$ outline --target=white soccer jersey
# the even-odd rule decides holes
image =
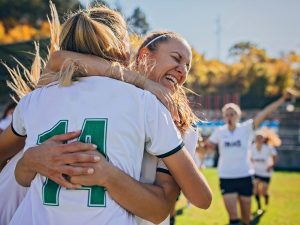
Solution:
[[[27,188],[21,186],[17,183],[15,179],[14,172],[16,165],[18,161],[22,156],[23,152],[21,151],[11,159],[3,169],[0,174],[0,191],[1,195],[0,208],[0,224],[3,225],[7,225],[13,216],[19,205],[25,196],[26,192],[27,192]]]
[[[7,116],[3,119],[0,121],[0,128],[1,130],[5,130],[10,124],[12,120],[12,115],[9,115]]]
[[[251,171],[249,155],[249,149],[253,135],[253,120],[249,120],[242,123],[238,123],[236,128],[234,131],[230,131],[227,125],[217,128],[209,138],[210,142],[218,145],[219,150],[218,173],[220,178],[240,178],[245,177],[251,175]]]
[[[269,160],[271,160],[272,156],[277,155],[276,149],[264,143],[259,151],[256,147],[256,145],[255,143],[251,145],[251,151],[250,153],[255,175],[257,175],[265,177],[271,177],[272,173],[271,171],[269,172],[268,173],[267,168],[269,164]]]
[[[19,152],[7,163],[3,169],[0,174],[0,191],[1,195],[0,208],[0,225],[7,225],[11,219],[20,203],[26,195],[27,188],[21,186],[16,182],[14,174],[15,167],[17,162],[21,157],[23,153]],[[10,125],[12,118],[11,114],[4,119],[0,121],[0,129],[4,130]]]
[[[142,166],[141,176],[140,181],[144,183],[153,184],[155,180],[157,170],[163,171],[168,173],[168,170],[162,160],[146,152],[144,155]],[[186,133],[183,138],[184,143],[186,148],[193,158],[194,158],[197,144],[198,136],[198,131],[196,127],[190,127],[188,131]],[[152,222],[136,217],[137,224],[140,225],[154,225]],[[170,217],[168,216],[163,222],[158,225],[169,225],[170,223]]]
[[[81,129],[82,133],[78,140],[98,145],[99,150],[107,155],[111,163],[119,168],[137,180],[140,178],[141,166],[144,150],[159,157],[163,157],[180,150],[183,144],[179,133],[167,109],[150,93],[123,82],[103,77],[86,77],[68,87],[61,87],[54,85],[35,90],[21,100],[14,113],[13,120],[13,128],[18,135],[27,135],[25,149],[40,143],[54,135]],[[80,190],[68,190],[59,186],[50,180],[38,174],[32,182],[25,198],[19,207],[10,224],[15,225],[58,225],[62,224],[83,225],[97,225],[136,224],[134,216],[115,203],[103,188],[97,186],[85,187]]]

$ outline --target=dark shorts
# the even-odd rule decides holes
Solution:
[[[257,175],[254,175],[254,178],[259,180],[263,182],[270,183],[270,179],[272,178],[268,177],[265,177]]]
[[[220,187],[222,195],[228,194],[231,193],[236,193],[241,196],[245,196],[250,197],[253,193],[253,179],[250,175],[249,177],[237,178],[220,178]]]

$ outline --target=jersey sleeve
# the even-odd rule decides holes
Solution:
[[[250,120],[247,120],[241,124],[243,128],[247,131],[247,133],[251,134],[250,135],[254,133],[254,123],[253,119],[248,119]]]
[[[11,115],[9,118],[9,116],[5,118],[0,121],[0,129],[3,130],[4,130],[10,125],[11,121]]]
[[[183,138],[183,141],[185,145],[185,147],[188,151],[189,153],[192,157],[195,162],[196,153],[195,155],[196,152],[197,142],[199,137],[199,133],[197,127],[195,127],[191,126],[186,132]],[[158,160],[157,171],[169,174],[171,173],[168,170],[168,169],[164,163],[161,159]]]
[[[160,158],[163,158],[173,154],[182,149],[184,145],[180,133],[177,129],[174,123],[168,110],[157,100],[155,96],[145,91],[146,96],[145,101],[145,122],[146,140],[145,149],[149,154],[154,155]]]
[[[273,147],[270,146],[270,154],[271,156],[275,156],[278,155],[277,150]]]
[[[208,139],[208,141],[214,144],[218,144],[220,141],[220,128],[217,128],[217,130],[216,128]]]
[[[12,119],[11,128],[15,135],[25,137],[27,133],[26,132],[24,120],[24,114],[23,112],[25,107],[25,103],[24,99],[25,98],[21,99],[14,111]]]

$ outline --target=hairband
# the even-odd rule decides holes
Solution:
[[[166,34],[163,34],[153,39],[145,45],[145,49],[147,47],[154,42],[164,36],[165,38],[166,36]]]

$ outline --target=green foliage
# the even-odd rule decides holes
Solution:
[[[136,7],[133,13],[127,20],[129,27],[130,32],[135,33],[141,35],[145,35],[149,30],[149,24],[147,21],[145,13],[138,7]]]
[[[33,25],[38,25],[42,21],[46,21],[46,15],[50,15],[49,0],[19,0],[15,1],[7,0],[0,0],[0,20],[4,22],[6,28],[12,27],[19,23],[29,23]],[[67,12],[71,10],[77,9],[81,6],[78,0],[53,0],[53,3],[56,5],[59,15],[62,16]]]

